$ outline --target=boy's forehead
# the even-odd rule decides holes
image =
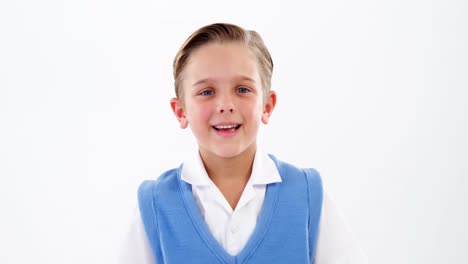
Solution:
[[[194,86],[206,84],[215,83],[223,81],[224,78],[217,78],[209,77],[207,78],[203,78],[196,80],[198,79],[192,80],[195,82],[189,83],[190,86]],[[249,82],[255,84],[258,82],[253,78],[250,77],[246,75],[237,75],[239,76],[234,76],[230,79],[232,80],[227,80],[225,81],[244,82]]]
[[[210,45],[206,47],[202,47],[198,51],[194,52],[189,60],[185,70],[184,79],[187,80],[189,85],[196,85],[201,83],[221,81],[248,81],[256,83],[260,81],[260,79],[257,60],[249,50],[243,46],[239,45],[219,45]]]

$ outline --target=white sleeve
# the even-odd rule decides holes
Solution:
[[[364,264],[368,263],[367,258],[357,243],[350,230],[343,218],[339,210],[326,192],[324,190],[322,212],[316,251],[315,262],[312,264]]]
[[[120,254],[118,261],[118,264],[156,264],[154,259],[152,253],[144,228],[141,216],[138,209],[137,212],[133,218],[131,223],[130,230],[128,231],[121,249]]]

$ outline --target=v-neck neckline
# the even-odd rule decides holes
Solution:
[[[268,184],[267,183],[265,197],[259,217],[254,230],[252,234],[242,250],[238,254],[233,256],[229,254],[215,238],[211,232],[196,204],[192,191],[192,186],[181,179],[182,164],[177,171],[177,176],[181,193],[185,206],[195,228],[204,242],[222,263],[243,263],[250,258],[251,255],[261,242],[269,226],[276,202],[279,188],[280,182]]]

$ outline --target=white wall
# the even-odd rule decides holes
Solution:
[[[113,263],[136,204],[136,189],[141,180],[156,177],[163,171],[179,164],[181,153],[193,148],[194,141],[189,131],[180,130],[170,110],[168,101],[173,95],[171,68],[173,56],[186,37],[197,28],[212,22],[231,22],[257,31],[263,36],[275,62],[273,85],[280,97],[270,125],[261,129],[261,141],[266,149],[283,159],[300,165],[314,167],[321,171],[327,190],[335,200],[372,263],[467,263],[468,216],[466,203],[468,199],[468,10],[466,1],[401,1],[318,1],[306,3],[279,1],[190,1],[173,3],[147,0],[127,1],[94,0],[76,1],[25,1],[0,2],[0,263]]]

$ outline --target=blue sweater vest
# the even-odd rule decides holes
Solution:
[[[183,263],[200,264],[222,263],[226,264],[249,263],[254,264],[261,263],[279,263],[310,264],[314,258],[319,226],[323,196],[320,175],[313,169],[301,169],[281,161],[270,155],[275,163],[283,182],[268,184],[264,202],[257,224],[248,242],[239,254],[235,256],[229,255],[211,234],[196,204],[191,189],[191,185],[180,179],[182,165],[178,168],[167,171],[154,181],[144,181],[138,189],[139,206],[145,229],[155,260],[156,264],[179,264]]]

